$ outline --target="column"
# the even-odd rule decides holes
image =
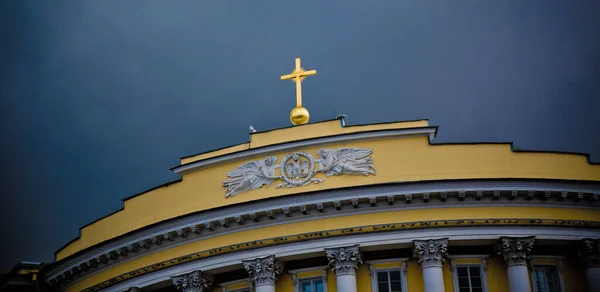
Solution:
[[[283,263],[277,260],[274,255],[261,258],[257,258],[253,260],[249,260],[243,261],[244,267],[249,274],[252,280],[255,284],[254,286],[256,292],[275,292],[275,282],[278,276],[282,273],[283,269]]]
[[[329,264],[336,275],[336,279],[337,291],[350,292],[357,292],[356,274],[355,273],[356,269],[358,269],[358,265],[362,263],[362,256],[357,245],[352,246],[335,248],[329,248],[325,249]]]
[[[511,292],[531,292],[530,278],[527,266],[527,262],[530,258],[530,253],[534,245],[535,236],[530,237],[500,237],[499,241],[496,247],[497,254],[502,256],[507,264],[508,268],[509,287]]]
[[[418,240],[413,241],[414,246],[413,255],[421,265],[423,273],[424,288],[424,292],[444,292],[444,284],[442,270],[442,265],[444,261],[444,258],[447,254],[447,238],[442,238],[440,239]]]
[[[583,260],[586,264],[586,268],[587,280],[589,284],[589,291],[600,291],[600,239],[593,239],[585,238],[587,239],[582,239],[579,253]]]
[[[209,292],[215,278],[210,275],[204,273],[200,271],[194,271],[189,273],[177,276],[171,277],[172,280],[177,289],[181,292]]]

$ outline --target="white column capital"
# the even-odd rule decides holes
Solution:
[[[346,274],[355,275],[355,271],[362,262],[362,255],[359,250],[358,244],[353,246],[334,248],[329,248],[325,250],[330,266],[337,276],[346,275]]]
[[[418,261],[421,265],[423,269],[430,267],[439,267],[441,268],[447,254],[447,246],[448,238],[442,238],[440,239],[418,240],[413,241],[414,246],[413,255]]]
[[[252,279],[255,283],[255,287],[259,287],[265,285],[274,286],[278,276],[283,272],[284,264],[280,261],[276,260],[274,255],[261,258],[257,258],[253,260],[248,260],[242,261],[245,269],[249,274]]]
[[[519,265],[527,265],[527,260],[529,260],[531,251],[533,249],[535,238],[535,236],[528,237],[500,237],[499,241],[496,247],[497,254],[503,256],[504,259],[509,267]]]
[[[212,285],[215,278],[198,270],[185,274],[171,277],[172,281],[176,287],[180,292],[199,292],[208,291]]]
[[[600,268],[600,239],[585,238],[581,240],[581,245],[579,249],[579,254],[582,259],[586,264],[588,268]]]

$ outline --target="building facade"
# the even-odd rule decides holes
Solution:
[[[79,237],[56,252],[56,262],[41,267],[39,279],[49,291],[137,291],[288,292],[327,291],[427,292],[452,291],[459,292],[600,291],[600,165],[594,165],[585,154],[534,152],[513,149],[512,144],[492,143],[432,144],[437,129],[424,120],[347,127],[341,119],[263,132],[254,132],[247,143],[182,158],[181,164],[171,169],[182,178],[125,199],[123,209],[81,228]]]

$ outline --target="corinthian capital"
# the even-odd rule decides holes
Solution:
[[[362,256],[358,248],[358,244],[354,246],[325,249],[326,254],[329,261],[329,264],[337,276],[348,274],[354,275],[355,271],[362,262]]]
[[[275,259],[275,256],[266,256],[268,257],[253,259],[255,260],[247,260],[243,261],[244,268],[246,269],[257,287],[265,285],[269,285],[274,286],[277,279],[277,276],[281,274],[283,270],[283,263]]]
[[[171,277],[172,280],[177,289],[182,292],[198,292],[209,291],[209,290],[213,283],[214,278],[211,276],[200,271],[194,271],[187,274]]]
[[[528,260],[530,259],[530,253],[534,245],[535,235],[530,237],[500,237],[499,241],[496,247],[497,254],[503,256],[504,259],[509,267],[517,265],[526,265]]]
[[[581,240],[581,245],[579,249],[579,254],[583,260],[589,268],[593,268],[600,267],[600,239],[593,239],[587,238]]]
[[[441,267],[445,259],[444,258],[447,254],[447,238],[443,238],[439,239],[419,240],[413,240],[414,247],[413,254],[423,268],[434,267]]]

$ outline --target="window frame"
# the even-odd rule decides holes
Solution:
[[[408,292],[408,285],[407,278],[406,274],[407,274],[406,262],[409,258],[394,258],[390,259],[386,259],[380,260],[368,261],[365,263],[369,264],[369,269],[372,287],[371,288],[372,292],[379,292],[378,288],[377,273],[379,272],[400,271],[401,289],[402,292]],[[384,264],[387,263],[397,263],[400,265],[397,267],[376,268],[376,264]]]
[[[460,292],[457,269],[459,267],[479,267],[482,289],[483,292],[488,292],[487,271],[487,255],[455,255],[449,257],[450,261],[452,276],[454,292]],[[464,264],[455,262],[459,259],[478,259],[481,263],[466,263]]]
[[[530,261],[530,269],[529,269],[531,285],[533,288],[533,292],[539,292],[537,289],[537,285],[535,285],[534,268],[539,267],[554,267],[557,271],[560,292],[566,292],[564,281],[563,268],[563,263],[564,257],[556,256],[534,256]],[[555,263],[540,262],[543,259],[548,259],[555,260]],[[539,261],[536,264],[536,259]]]
[[[318,267],[313,267],[301,269],[294,270],[290,270],[288,274],[291,274],[294,288],[294,292],[300,292],[300,281],[305,280],[309,280],[322,279],[323,283],[324,292],[328,292],[327,285],[327,272],[328,266],[320,266]],[[321,271],[321,276],[306,276],[308,277],[297,276],[300,274],[309,272],[313,272],[316,271]]]
[[[223,292],[241,292],[247,290],[251,292],[253,291],[253,287],[252,282],[248,279],[239,279],[241,280],[237,280],[226,282],[219,284],[219,288],[220,286]],[[241,283],[243,282],[248,283],[248,287],[231,289],[227,289],[227,287],[233,284]]]

